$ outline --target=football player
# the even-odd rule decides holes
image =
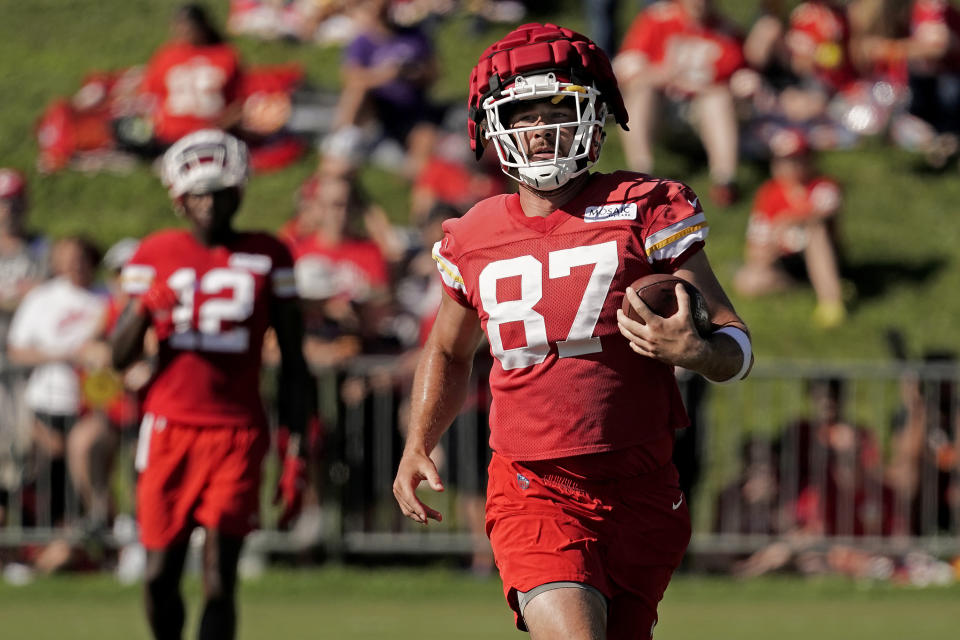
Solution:
[[[140,356],[148,328],[153,327],[159,342],[156,373],[146,396],[136,459],[138,469],[137,508],[142,543],[147,550],[146,607],[150,626],[156,639],[180,638],[185,616],[179,585],[191,531],[197,524],[205,529],[203,553],[204,608],[198,633],[201,640],[235,637],[235,594],[237,565],[244,537],[258,524],[262,461],[270,443],[259,388],[262,344],[269,325],[274,327],[283,359],[278,388],[282,422],[301,435],[308,407],[309,375],[302,354],[302,326],[288,249],[270,234],[234,231],[231,221],[240,204],[248,172],[248,154],[242,142],[218,130],[201,130],[178,140],[163,157],[162,175],[177,212],[189,221],[189,230],[164,230],[146,237],[123,270],[123,288],[133,297],[112,336],[113,362],[120,370]],[[299,451],[298,438],[293,435],[278,490],[287,511],[298,508],[306,467]]]
[[[443,518],[414,493],[423,480],[436,492],[445,488],[429,455],[458,411],[465,394],[473,353],[485,331],[495,361],[491,373],[490,445],[494,452],[489,469],[486,527],[516,624],[536,638],[633,638],[649,636],[657,619],[656,608],[691,535],[688,511],[671,458],[674,430],[688,424],[672,369],[679,365],[719,382],[745,378],[753,361],[749,336],[711,270],[703,248],[708,229],[697,195],[679,182],[629,172],[589,173],[599,156],[608,112],[623,126],[628,118],[607,56],[586,37],[555,25],[527,24],[490,46],[482,55],[470,78],[468,130],[474,150],[493,144],[505,172],[519,182],[519,193],[484,199],[461,218],[444,222],[444,238],[433,247],[445,294],[416,372],[408,437],[393,489],[403,514],[420,523]],[[693,283],[705,295],[716,330],[704,339],[694,330],[687,293],[677,286],[678,312],[669,318],[655,315],[629,287],[639,277],[657,272],[673,273]],[[625,294],[645,324],[628,319],[621,308]]]

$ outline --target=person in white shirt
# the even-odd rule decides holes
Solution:
[[[65,434],[81,409],[80,379],[76,370],[85,366],[98,364],[94,360],[109,360],[109,353],[98,354],[94,340],[101,326],[106,306],[106,299],[92,290],[96,265],[99,261],[99,253],[93,245],[79,237],[69,237],[56,242],[51,254],[51,266],[55,277],[29,291],[17,309],[11,324],[7,345],[7,355],[11,363],[32,368],[23,399],[34,415],[32,435],[40,458],[50,462],[51,501],[49,515],[52,525],[62,513],[65,479],[63,462]]]

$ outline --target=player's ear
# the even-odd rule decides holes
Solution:
[[[178,217],[183,217],[187,214],[184,206],[182,197],[178,197],[173,200],[173,207],[174,211]]]

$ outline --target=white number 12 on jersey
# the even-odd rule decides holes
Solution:
[[[249,347],[249,329],[240,326],[224,330],[223,322],[241,323],[250,317],[254,311],[255,283],[253,276],[245,271],[226,268],[215,268],[203,274],[199,283],[201,293],[215,295],[227,290],[231,292],[229,297],[208,298],[201,304],[197,313],[197,330],[194,330],[194,297],[198,276],[194,269],[183,267],[171,274],[166,283],[178,294],[180,304],[172,312],[175,333],[170,338],[170,346],[180,349],[238,353],[246,351]]]
[[[483,306],[488,315],[486,330],[493,354],[505,370],[527,367],[542,363],[550,351],[545,318],[533,308],[543,296],[543,264],[531,255],[491,262],[479,273],[478,286]],[[600,338],[593,335],[612,280],[619,265],[619,258],[616,240],[604,243],[559,250],[548,253],[548,278],[553,279],[569,276],[573,267],[590,265],[594,267],[566,339],[556,343],[559,357],[563,358],[600,352],[602,348]],[[526,346],[504,350],[500,329],[501,324],[522,321],[526,338]],[[518,300],[497,301],[497,282],[503,278],[521,277],[521,296]]]

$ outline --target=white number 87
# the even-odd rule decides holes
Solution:
[[[478,287],[482,305],[488,316],[486,331],[493,355],[498,359],[505,370],[527,367],[542,363],[550,352],[545,318],[533,308],[543,296],[543,264],[531,255],[491,262],[479,274]],[[599,338],[592,335],[597,323],[612,280],[619,265],[619,257],[616,240],[604,243],[559,250],[548,253],[548,278],[553,279],[569,276],[574,266],[595,265],[580,302],[576,315],[565,340],[556,342],[559,358],[570,357],[599,352],[603,349]],[[500,330],[501,324],[522,321],[527,345],[511,349],[504,348]],[[521,296],[518,300],[497,301],[497,281],[519,276],[521,280]]]

